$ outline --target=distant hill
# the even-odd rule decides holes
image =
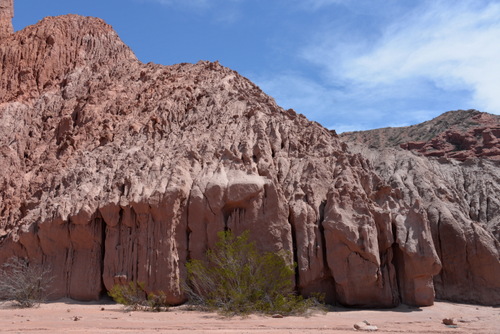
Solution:
[[[473,157],[485,157],[495,160],[500,160],[500,116],[481,112],[474,110],[459,110],[447,112],[431,120],[412,126],[392,128],[384,128],[366,131],[349,132],[341,134],[341,138],[350,142],[363,143],[372,148],[398,147],[419,152],[427,156],[448,157],[463,161]]]

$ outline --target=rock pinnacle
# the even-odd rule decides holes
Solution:
[[[13,29],[12,20],[14,13],[14,9],[13,0],[0,0],[0,39],[8,36],[13,33]]]

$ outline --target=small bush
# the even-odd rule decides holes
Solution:
[[[4,300],[12,300],[18,307],[27,308],[37,306],[46,299],[50,285],[54,279],[50,275],[51,269],[38,264],[31,263],[26,259],[17,257],[13,257],[3,264],[0,273],[0,298]]]
[[[161,290],[158,294],[152,293],[148,294],[147,303],[147,310],[155,312],[168,311],[170,305],[167,301],[167,299],[166,294],[162,291]]]
[[[161,290],[158,294],[152,293],[147,294],[144,282],[132,282],[132,281],[125,285],[116,284],[108,293],[117,303],[122,304],[129,310],[135,310],[154,311],[159,312],[168,310],[169,306],[167,302],[165,293]]]
[[[259,253],[254,244],[248,241],[249,232],[247,231],[236,237],[230,232],[219,232],[219,239],[215,249],[207,252],[207,261],[192,260],[187,263],[188,281],[185,287],[186,292],[191,302],[209,310],[217,310],[227,315],[257,313],[272,314],[276,313],[285,314],[303,314],[310,307],[316,305],[317,301],[312,299],[306,300],[295,294],[293,280],[294,266],[286,263],[284,253]]]

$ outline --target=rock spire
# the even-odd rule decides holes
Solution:
[[[9,35],[13,33],[13,29],[12,20],[14,13],[14,9],[13,0],[0,0],[0,39]]]

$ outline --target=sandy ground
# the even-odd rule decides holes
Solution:
[[[308,317],[291,317],[277,318],[258,316],[224,318],[216,314],[189,311],[182,307],[175,307],[166,312],[159,313],[135,311],[126,313],[121,306],[109,302],[93,303],[84,303],[66,300],[56,302],[46,303],[32,309],[17,309],[6,303],[0,304],[0,333],[7,333],[179,333],[301,333],[349,333],[356,332],[353,326],[357,322],[365,320],[378,327],[377,333],[500,333],[500,308],[438,302],[432,307],[417,308],[404,305],[390,310],[355,310],[343,308],[335,308],[326,313],[315,313]],[[450,328],[442,323],[442,318],[456,318],[458,328]]]

